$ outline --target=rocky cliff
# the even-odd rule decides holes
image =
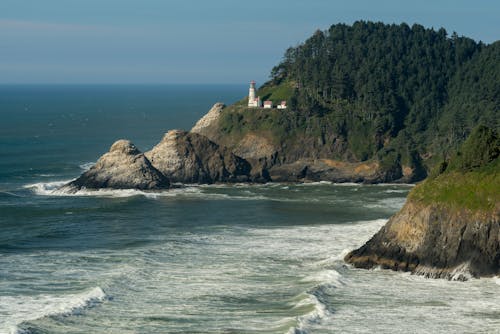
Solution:
[[[78,178],[63,187],[63,190],[74,192],[83,188],[92,189],[108,188],[121,189],[131,188],[145,190],[152,190],[168,188],[170,184],[168,178],[155,168],[145,156],[128,140],[117,140],[111,147],[109,152],[103,155],[91,169],[84,173]]]
[[[387,269],[407,271],[435,278],[466,279],[469,274],[475,277],[496,275],[500,274],[500,230],[499,205],[490,213],[475,213],[465,209],[459,210],[454,210],[438,205],[425,205],[409,201],[405,205],[401,211],[391,218],[387,224],[364,245],[348,254],[345,259],[349,263],[361,268],[372,268],[378,266]]]
[[[496,275],[500,273],[500,140],[495,131],[484,126],[478,126],[450,161],[445,163],[428,179],[415,187],[410,193],[402,210],[392,217],[385,226],[364,245],[348,254],[344,260],[359,268],[371,268],[377,266],[384,268],[411,272],[425,275],[429,277],[463,279],[470,275],[477,277]]]

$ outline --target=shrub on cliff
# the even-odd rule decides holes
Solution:
[[[485,166],[497,159],[500,153],[500,139],[494,129],[481,125],[476,127],[449,163],[445,171],[458,171],[465,172],[474,170]]]

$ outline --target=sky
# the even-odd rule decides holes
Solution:
[[[267,80],[271,69],[281,60],[285,50],[305,40],[317,29],[325,30],[333,24],[340,23],[350,24],[358,20],[381,21],[385,23],[418,23],[430,28],[444,27],[450,35],[455,31],[460,35],[490,43],[500,39],[500,1],[496,0],[341,0],[247,0],[0,0],[0,84],[82,84],[105,84],[109,83],[132,84],[246,83],[251,80],[261,83]]]

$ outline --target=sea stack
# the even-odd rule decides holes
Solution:
[[[162,141],[151,150],[145,153],[146,157],[151,161],[152,165],[167,177],[171,182],[188,183],[208,184],[218,182],[245,182],[249,181],[251,166],[246,160],[239,157],[234,154],[226,148],[220,146],[204,136],[196,133],[179,130],[171,130],[163,137]]]
[[[129,189],[152,190],[164,189],[169,188],[170,182],[164,175],[151,165],[150,161],[130,141],[121,139],[115,142],[111,147],[108,153],[103,155],[92,168],[83,174],[77,179],[64,186],[61,190],[70,191],[76,191],[83,188],[90,189],[112,188],[113,189]]]

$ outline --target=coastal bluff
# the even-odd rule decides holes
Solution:
[[[412,189],[403,208],[397,213],[366,243],[346,256],[345,261],[357,267],[367,269],[379,266],[386,269],[406,271],[431,277],[463,280],[469,277],[494,276],[500,273],[500,139],[495,131],[485,126],[477,126],[454,156],[449,161],[445,162],[427,179]]]
[[[423,205],[410,200],[401,210],[389,220],[387,224],[366,243],[361,247],[351,252],[345,257],[345,261],[359,268],[369,269],[379,266],[384,269],[390,269],[400,271],[407,271],[433,278],[440,278],[464,280],[470,276],[475,277],[500,275],[500,226],[499,207],[495,208],[494,213],[476,213],[466,210],[453,210],[437,205]]]
[[[422,171],[415,168],[409,168],[401,164],[396,156],[394,163],[389,163],[375,159],[360,161],[345,153],[347,144],[340,138],[332,138],[320,140],[309,134],[290,132],[286,140],[278,140],[272,131],[283,131],[287,134],[289,125],[285,119],[297,117],[293,111],[272,109],[250,109],[237,104],[227,106],[221,103],[217,103],[192,127],[191,132],[204,136],[221,146],[226,148],[238,156],[246,160],[251,166],[250,180],[260,182],[315,182],[320,181],[368,183],[399,182],[406,183],[415,181],[422,177]],[[284,118],[276,122],[271,129],[261,127],[274,117]],[[242,119],[245,124],[236,124],[232,121],[228,125],[228,120]]]

